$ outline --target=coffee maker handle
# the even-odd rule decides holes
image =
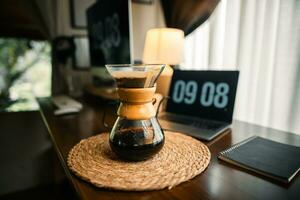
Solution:
[[[170,96],[164,96],[158,93],[155,93],[152,101],[153,105],[156,110],[156,118],[161,110],[162,112],[161,106],[164,101],[170,98],[168,97]]]

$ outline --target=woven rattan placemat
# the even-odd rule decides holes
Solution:
[[[83,140],[72,148],[68,157],[68,166],[76,175],[98,187],[114,189],[119,190],[134,191],[157,190],[167,188],[171,188],[183,182],[190,180],[205,170],[210,161],[210,151],[203,143],[191,137],[176,132],[165,131],[165,144],[161,151],[152,158],[148,160],[139,162],[126,162],[121,160],[110,150],[107,133],[103,133]]]

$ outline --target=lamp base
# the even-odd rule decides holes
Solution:
[[[160,76],[157,81],[157,85],[156,92],[161,94],[164,96],[162,97],[167,97],[169,92],[170,87],[173,74],[173,69],[168,65],[166,65]]]

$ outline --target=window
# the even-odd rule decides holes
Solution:
[[[223,70],[234,69],[240,70],[239,83],[234,118],[240,120],[282,130],[289,131],[300,134],[300,56],[300,1],[296,0],[287,0],[283,1],[277,0],[222,0],[217,7],[207,22],[203,24],[186,38],[185,57],[183,68],[190,69],[219,69]]]
[[[50,52],[51,48],[49,43],[46,41],[35,41],[26,39],[4,38],[0,38],[0,110],[5,111],[15,111],[36,110],[38,107],[34,97],[43,97],[51,95],[51,57]]]

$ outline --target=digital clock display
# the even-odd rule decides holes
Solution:
[[[180,114],[189,115],[206,118],[222,120],[223,121],[231,121],[235,98],[239,72],[237,71],[185,71],[175,70],[173,75],[172,82],[169,94],[170,99],[168,100],[167,109],[168,112],[172,112]]]

